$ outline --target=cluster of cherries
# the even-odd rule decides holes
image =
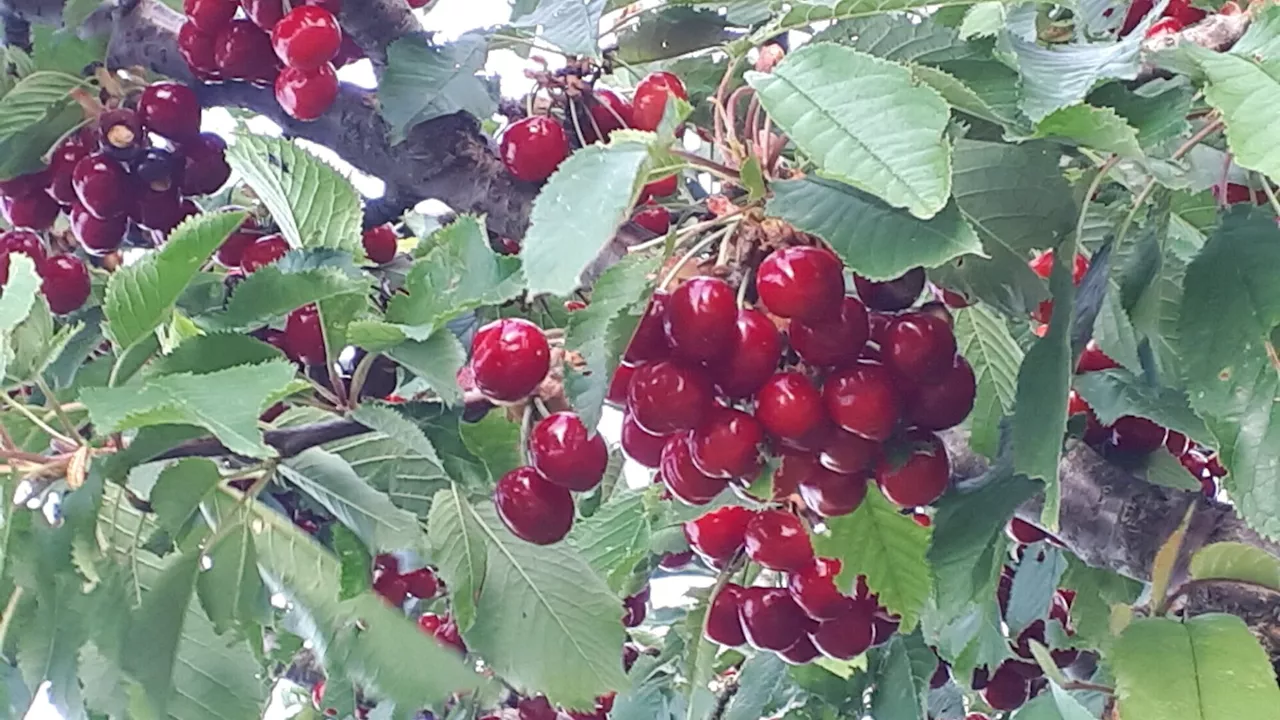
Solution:
[[[339,84],[335,69],[362,57],[360,49],[343,35],[336,17],[341,8],[341,0],[312,0],[287,7],[285,0],[184,0],[185,21],[178,35],[179,50],[194,75],[203,82],[240,81],[258,84],[273,84],[276,100],[292,118],[308,121],[318,118],[332,105],[337,96]]]

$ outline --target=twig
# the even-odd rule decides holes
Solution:
[[[666,289],[670,284],[678,275],[683,266],[689,262],[692,258],[709,246],[719,237],[723,237],[725,233],[722,231],[717,231],[708,234],[685,253],[670,270],[658,286],[659,289]]]
[[[738,171],[723,164],[697,155],[687,151],[678,149],[674,149],[670,152],[677,157],[687,160],[690,164],[700,167],[731,181],[736,183],[740,179],[740,175]]]
[[[34,424],[53,438],[61,441],[72,447],[78,446],[80,443],[73,439],[64,435],[51,427],[24,405],[12,399],[7,392],[0,392],[0,399],[11,407],[15,409],[25,416]]]
[[[46,402],[52,409],[68,435],[74,437],[79,435],[77,428],[72,422],[59,401],[53,391],[41,376],[37,374],[34,381],[37,386],[45,396]]]
[[[0,617],[0,652],[3,649],[12,620],[15,614],[24,592],[23,586],[15,586]]]
[[[1219,578],[1204,578],[1187,581],[1170,593],[1166,606],[1171,606],[1176,599],[1188,595],[1198,588],[1221,584],[1232,585],[1266,593],[1280,598],[1280,589],[1258,582],[1241,579]]]
[[[277,450],[281,458],[292,457],[312,447],[370,432],[370,428],[350,419],[323,421],[311,424],[267,431],[263,434],[264,442]],[[186,457],[204,457],[237,456],[214,437],[206,437],[183,443],[147,460],[162,460]]]
[[[1091,691],[1111,695],[1115,695],[1115,689],[1111,687],[1099,684],[1081,681],[1072,681],[1060,686],[1065,690]]]
[[[1208,123],[1193,135],[1171,154],[1171,159],[1176,160],[1181,159],[1197,145],[1205,139],[1222,128],[1224,123],[1220,117]],[[1138,212],[1153,190],[1156,183],[1156,178],[1152,177],[1136,197],[1132,208],[1117,231],[1115,242],[1117,245],[1122,241]]]

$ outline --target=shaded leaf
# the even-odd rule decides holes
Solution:
[[[1004,321],[982,303],[954,311],[954,331],[958,350],[972,366],[976,381],[975,407],[967,419],[970,429],[970,447],[990,458],[995,458],[998,447],[1000,421],[1013,410],[1018,370],[1023,358],[1023,352],[1014,339]]]
[[[1210,580],[1221,579],[1245,581],[1280,591],[1280,559],[1257,547],[1234,542],[1218,542],[1203,547],[1192,557],[1189,570],[1193,578]]]
[[[1058,109],[1041,119],[1036,127],[1036,137],[1064,139],[1074,144],[1112,153],[1125,157],[1139,157],[1143,155],[1136,130],[1111,108],[1096,108],[1083,102]]]
[[[197,510],[201,502],[221,481],[221,476],[216,465],[211,460],[200,458],[183,458],[165,468],[158,477],[148,499],[160,525],[174,537]]]
[[[184,622],[193,593],[200,560],[200,553],[185,553],[169,560],[143,598],[142,603],[132,614],[121,657],[121,663],[126,672],[135,678],[143,688],[151,711],[160,716],[164,716],[173,690],[175,665]]]
[[[1066,569],[1066,560],[1058,549],[1042,545],[1029,547],[1015,573],[1005,618],[1013,638],[1034,621],[1046,617],[1060,578]]]
[[[256,552],[252,534],[247,522],[238,522],[228,528],[220,528],[220,538],[206,550],[205,554],[211,562],[210,566],[198,574],[196,587],[199,599],[216,632],[220,634],[235,626],[252,623],[260,617],[268,606],[267,593],[258,570]]]
[[[1122,416],[1130,415],[1146,418],[1166,427],[1176,430],[1201,443],[1212,445],[1214,441],[1203,421],[1190,409],[1185,393],[1167,387],[1151,386],[1122,368],[1078,375],[1074,381],[1075,387],[1089,404],[1102,424],[1109,425]]]
[[[1139,29],[1120,42],[1088,44],[1080,43],[1046,47],[1019,37],[1009,38],[1022,78],[1023,95],[1022,109],[1033,121],[1038,122],[1054,111],[1080,102],[1101,79],[1134,79],[1138,74],[1141,43],[1144,33],[1151,19],[1144,21]]]
[[[387,355],[421,379],[432,389],[441,400],[450,405],[455,405],[462,401],[463,393],[456,380],[457,373],[466,362],[466,352],[453,333],[435,333],[425,341],[406,340],[387,351]]]
[[[378,109],[390,126],[391,143],[401,143],[414,125],[439,117],[462,111],[481,118],[490,116],[496,108],[496,103],[482,79],[476,74],[483,70],[488,54],[488,38],[483,34],[470,31],[453,42],[437,45],[428,42],[423,35],[410,34],[399,38],[387,47],[387,65],[378,87]]]
[[[55,71],[38,71],[24,77],[0,99],[0,179],[8,179],[43,168],[42,156],[64,135],[83,122],[83,112],[72,96],[72,91],[79,89],[88,90],[89,84],[74,75]]]
[[[597,42],[600,21],[607,0],[540,0],[534,12],[516,22],[517,27],[539,28],[539,36],[555,47],[570,55],[599,56],[599,46]]]
[[[331,267],[315,268],[293,272],[282,270],[278,263],[255,270],[236,286],[227,305],[226,311],[201,320],[217,327],[238,328],[257,328],[302,306],[340,295],[369,293],[372,287],[368,277],[353,277],[339,269]]]
[[[451,484],[448,489],[440,490],[432,503],[428,526],[428,535],[437,569],[450,589],[450,605],[453,617],[460,631],[464,633],[470,629],[476,618],[476,606],[486,576],[488,550],[483,530],[469,508],[468,501],[457,484]]]

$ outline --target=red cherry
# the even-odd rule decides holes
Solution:
[[[816,514],[823,517],[835,517],[850,514],[859,506],[865,497],[867,488],[867,479],[864,475],[838,474],[820,466],[798,486],[799,493],[806,506]]]
[[[745,547],[748,557],[761,566],[778,571],[793,572],[801,569],[813,562],[814,553],[807,529],[802,521],[794,515],[782,510],[765,510],[756,514],[747,527],[745,534]]]
[[[273,78],[276,72],[277,63],[269,35],[247,19],[235,19],[224,29],[218,32],[214,45],[214,57],[220,77],[227,80],[265,81]]]
[[[362,235],[362,243],[366,254],[370,260],[376,264],[384,264],[389,262],[395,257],[397,250],[398,236],[393,226],[389,222],[365,230]]]
[[[439,592],[440,584],[435,572],[427,567],[423,567],[402,576],[405,582],[409,594],[415,597],[426,600],[434,598]]]
[[[78,204],[72,205],[68,215],[73,234],[88,253],[100,256],[116,250],[122,242],[127,228],[128,219],[124,214],[104,220],[95,217]]]
[[[289,356],[304,364],[313,365],[324,365],[326,360],[326,350],[323,329],[317,307],[312,303],[291,312],[287,318],[285,329],[285,345]]]
[[[712,599],[708,608],[704,629],[706,639],[724,646],[737,647],[747,643],[740,617],[740,607],[742,595],[745,589],[739,585],[728,583]]]
[[[653,131],[658,129],[665,111],[669,96],[674,96],[683,100],[688,100],[688,93],[682,81],[671,72],[651,72],[637,84],[632,103],[632,126],[641,130]]]
[[[632,376],[636,368],[632,365],[620,364],[615,370],[610,382],[606,397],[606,402],[619,407],[625,406],[627,394]]]
[[[692,550],[678,553],[668,553],[663,556],[660,562],[660,567],[673,570],[683,568],[693,561],[694,557],[694,553]]]
[[[864,361],[828,377],[823,389],[823,398],[827,412],[836,425],[847,431],[873,440],[882,441],[888,438],[897,422],[900,411],[900,400],[891,374],[884,366]]]
[[[284,68],[276,78],[274,86],[274,92],[277,101],[288,115],[300,121],[312,121],[320,117],[333,105],[338,93],[339,84],[333,64],[326,63],[314,69]],[[296,10],[308,9],[306,6]]]
[[[47,253],[40,238],[36,233],[23,229],[0,232],[0,252],[7,254],[15,252],[25,254],[33,260],[38,267],[47,257]]]
[[[670,352],[664,328],[667,306],[670,296],[662,291],[656,291],[652,295],[627,347],[623,358],[625,362],[635,365],[651,361],[668,359]]]
[[[784,454],[778,469],[773,476],[773,500],[781,501],[798,492],[800,483],[804,482],[814,473],[822,469],[816,455],[810,453]]]
[[[756,417],[769,433],[783,438],[800,439],[822,427],[826,418],[823,412],[821,394],[808,377],[798,372],[782,372],[774,375],[765,382],[756,395]]]
[[[1106,370],[1121,367],[1118,363],[1103,352],[1095,339],[1088,342],[1077,363],[1076,370],[1077,374]]]
[[[872,615],[873,631],[872,647],[878,647],[888,642],[897,631],[900,625],[900,619],[896,616],[889,616],[884,613],[881,607]]]
[[[753,479],[759,471],[761,464],[759,446],[764,440],[764,430],[753,416],[733,408],[713,407],[707,419],[692,433],[691,450],[694,462],[702,472],[712,477]]]
[[[394,575],[399,575],[399,560],[395,555],[383,553],[376,556],[373,562],[373,572],[375,579],[387,574]]]
[[[852,600],[840,593],[835,584],[835,580],[842,568],[841,560],[831,558],[816,558],[813,564],[788,576],[788,589],[793,598],[809,617],[815,620],[831,620],[843,614]]]
[[[494,501],[500,516],[507,528],[516,536],[528,542],[539,545],[548,545],[560,541],[570,530],[574,514],[574,503],[569,490],[546,481],[534,468],[525,466],[510,471],[501,478],[494,489]]]
[[[844,295],[843,269],[840,260],[828,250],[814,247],[801,246],[784,248],[774,251],[762,261],[757,270],[756,287],[760,300],[771,313],[782,317],[797,318],[817,323],[836,314]]]
[[[647,604],[649,596],[649,589],[647,586],[640,592],[623,599],[623,627],[632,628],[642,624],[647,614]]]
[[[1054,250],[1050,249],[1037,254],[1028,264],[1029,268],[1039,277],[1047,280],[1051,274],[1055,257]],[[1077,253],[1073,265],[1073,284],[1079,285],[1087,271],[1089,266],[1089,261],[1084,255]]]
[[[435,613],[424,613],[418,618],[417,623],[418,627],[424,632],[433,636],[438,632],[445,622],[445,618]]]
[[[1204,19],[1207,15],[1207,11],[1193,6],[1192,7],[1191,0],[1170,0],[1163,13],[1165,17],[1175,18],[1181,21],[1184,26],[1192,25]]]
[[[667,439],[662,451],[659,468],[659,478],[669,492],[679,500],[688,505],[698,506],[707,504],[728,487],[727,481],[710,477],[702,473],[693,462],[689,441],[691,433],[686,432],[674,435]]]
[[[46,193],[41,192],[19,197],[0,197],[0,207],[6,220],[14,227],[35,230],[44,230],[51,227],[60,213],[61,208],[57,201]]]
[[[679,180],[678,175],[672,174],[646,184],[642,187],[639,202],[645,202],[657,197],[666,197],[672,195],[677,192],[679,185]]]
[[[632,125],[632,110],[631,105],[610,89],[595,87],[586,101],[590,120],[581,127],[586,144],[591,144],[609,136],[615,130]]]
[[[976,379],[971,366],[963,356],[955,354],[951,366],[940,374],[935,382],[925,385],[917,385],[907,394],[904,414],[907,421],[920,428],[937,431],[954,427],[964,421],[973,409],[976,393]]]
[[[472,341],[470,362],[478,390],[489,399],[496,402],[514,402],[532,394],[550,370],[550,349],[545,335],[538,326],[527,320],[515,318],[493,321],[478,330]]]
[[[632,215],[632,221],[644,228],[657,235],[665,235],[669,230],[671,221],[670,212],[665,208],[656,204],[643,207]]]
[[[756,648],[779,651],[791,646],[804,634],[809,620],[784,588],[750,587],[739,591],[739,615],[746,639]]]
[[[642,365],[634,372],[628,393],[627,408],[639,425],[651,433],[664,435],[697,427],[712,409],[712,396],[708,381],[701,370],[666,361]]]
[[[232,0],[184,0],[183,5],[184,14],[192,24],[207,33],[217,33],[230,23],[236,12],[236,3]]]
[[[1191,440],[1184,434],[1174,430],[1169,430],[1165,442],[1165,446],[1168,452],[1175,457],[1180,457],[1187,453],[1191,448]]]
[[[928,505],[942,495],[947,486],[950,470],[949,460],[942,440],[931,433],[920,431],[911,431],[905,439],[909,445],[909,455],[902,461],[889,456],[880,461],[876,470],[876,479],[880,489],[887,499],[902,507],[916,507]]]
[[[821,654],[808,634],[802,634],[794,644],[782,650],[777,651],[778,656],[790,665],[804,665],[818,658]]]
[[[62,205],[70,205],[78,201],[73,184],[73,171],[76,164],[91,153],[89,149],[79,143],[68,140],[59,145],[53,152],[50,158],[50,182],[47,193]]]
[[[935,316],[921,313],[910,313],[898,317],[888,328],[886,339],[887,345],[883,350],[885,363],[900,377],[924,383],[932,383],[938,381],[941,374],[952,364],[956,351],[955,337],[949,324]]]
[[[630,414],[625,414],[621,430],[620,443],[624,452],[628,458],[647,468],[654,469],[659,468],[662,449],[669,436],[652,434],[640,427]]]
[[[869,337],[868,317],[865,307],[857,298],[845,297],[836,316],[812,324],[798,319],[791,322],[788,331],[792,347],[806,363],[814,366],[839,367],[856,361]]]
[[[524,118],[513,123],[504,131],[499,141],[499,154],[508,172],[515,177],[526,182],[540,182],[549,177],[569,154],[568,139],[562,126],[551,117],[539,115]]]
[[[231,170],[225,159],[226,142],[219,136],[212,133],[201,133],[195,141],[183,145],[182,150],[185,157],[185,166],[182,178],[181,191],[183,195],[189,196],[210,194],[221,188],[229,179]]]
[[[1048,534],[1031,524],[1016,517],[1011,519],[1006,527],[1006,533],[1013,540],[1018,543],[1026,545],[1033,544],[1045,540],[1049,537]]]
[[[598,433],[589,437],[588,429],[576,413],[568,412],[556,412],[541,420],[533,429],[529,437],[529,449],[530,463],[550,482],[574,491],[585,492],[597,486],[603,478],[608,462],[608,451],[602,436]]]
[[[915,512],[910,514],[914,522],[921,527],[927,528],[932,526],[932,517],[923,512]]]
[[[401,576],[387,574],[380,577],[373,582],[373,590],[389,604],[399,609],[407,599],[408,595],[407,585]]]
[[[83,306],[90,294],[90,275],[84,263],[74,255],[60,254],[39,262],[37,266],[42,279],[41,289],[49,305],[50,310],[55,314],[67,314]]]
[[[538,697],[521,699],[517,705],[519,720],[557,720],[557,712],[543,695]]]
[[[203,32],[192,22],[188,19],[182,26],[178,35],[178,47],[181,55],[196,77],[202,80],[209,80],[217,78],[219,74],[219,68],[215,58],[216,46],[216,34]]]
[[[1164,445],[1166,436],[1165,428],[1147,419],[1135,416],[1121,416],[1111,427],[1112,433],[1111,442],[1117,449],[1134,454],[1149,454]]]
[[[317,682],[311,689],[311,700],[313,705],[317,710],[321,709],[324,693],[325,681],[322,679]]]
[[[281,0],[239,0],[240,4],[248,18],[256,25],[265,31],[269,31],[284,17],[284,8]]]
[[[883,311],[898,311],[911,307],[920,296],[926,280],[924,268],[916,267],[896,279],[882,282],[873,281],[856,274],[853,276],[858,295],[868,308]]]
[[[840,614],[833,618],[821,621],[811,636],[816,647],[826,656],[840,660],[849,660],[865,652],[871,647],[874,635],[873,625],[874,617],[868,602],[862,601],[847,603]]]
[[[243,230],[237,230],[226,239],[219,248],[215,256],[216,260],[225,267],[240,267],[245,249],[256,242],[259,236]]]
[[[300,70],[312,70],[328,64],[336,56],[342,40],[342,32],[333,14],[322,8],[306,5],[294,8],[271,28],[271,41],[275,54],[286,66]]]
[[[684,523],[683,532],[691,548],[710,565],[718,567],[726,565],[744,546],[746,529],[748,525],[755,516],[755,512],[742,506],[728,505],[708,512],[695,519]]]
[[[722,395],[732,398],[744,398],[756,393],[776,371],[781,357],[782,347],[780,336],[774,324],[763,312],[753,309],[743,309],[738,311],[732,336],[728,343],[728,350],[711,368],[716,389]]]
[[[131,212],[131,216],[137,224],[144,228],[162,233],[167,233],[173,230],[185,217],[182,201],[176,185],[160,191],[145,186],[136,191],[136,203]]]
[[[711,360],[727,351],[729,344],[734,337],[737,312],[735,292],[725,281],[710,277],[694,277],[681,284],[667,299],[664,320],[664,330],[669,345],[676,356],[692,362],[699,362]]]
[[[241,253],[241,268],[247,273],[253,273],[258,269],[273,264],[291,250],[288,243],[281,235],[273,234],[256,238],[254,242],[243,249]]]
[[[167,81],[154,83],[145,88],[138,102],[137,111],[139,119],[149,131],[178,142],[195,138],[200,133],[201,115],[201,107],[194,91],[180,83]]]
[[[124,167],[118,162],[99,152],[88,155],[77,163],[73,170],[73,186],[82,207],[99,219],[111,218],[121,214],[128,208],[130,182]]]
[[[833,429],[828,434],[819,456],[819,460],[824,468],[839,474],[849,474],[860,473],[873,468],[881,454],[881,444],[858,435],[839,429]]]
[[[52,174],[49,168],[44,170],[22,175],[0,182],[0,195],[12,198],[24,197],[45,190],[49,185]]]
[[[996,710],[1011,711],[1020,707],[1027,702],[1029,695],[1028,680],[1009,662],[1005,662],[998,668],[982,691],[983,698],[990,707]]]

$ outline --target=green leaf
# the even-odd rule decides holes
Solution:
[[[1131,605],[1137,600],[1143,588],[1141,583],[1109,571],[1090,567],[1077,559],[1068,556],[1068,567],[1061,580],[1062,587],[1076,591],[1076,598],[1071,607],[1071,621],[1079,637],[1090,646],[1106,649],[1111,641],[1110,617],[1112,605]]]
[[[1270,63],[1264,64],[1250,58],[1193,47],[1187,49],[1208,80],[1204,90],[1206,101],[1221,112],[1226,128],[1227,143],[1235,162],[1241,167],[1263,173],[1273,180],[1280,178],[1280,148],[1265,139],[1269,125],[1267,108],[1280,104],[1280,70]]]
[[[156,358],[141,370],[145,377],[190,373],[202,374],[230,368],[238,365],[253,364],[285,358],[280,349],[246,334],[227,332],[218,332],[186,339],[168,354]]]
[[[66,28],[79,28],[83,23],[100,5],[96,0],[70,0],[62,7],[62,25]]]
[[[890,61],[932,64],[976,56],[977,52],[975,48],[960,39],[956,31],[926,17],[921,20],[904,15],[884,14],[841,21],[813,36],[813,42],[835,42]]]
[[[1130,624],[1115,643],[1110,657],[1117,682],[1117,697],[1127,720],[1153,720],[1176,717],[1198,720],[1234,720],[1238,718],[1280,718],[1280,692],[1266,654],[1240,618],[1222,613],[1196,616],[1184,622],[1161,618],[1138,619]]]
[[[466,362],[466,352],[456,337],[451,333],[435,333],[425,341],[407,340],[391,349],[386,354],[425,382],[443,402],[452,406],[462,402],[463,393],[456,380],[457,373]]]
[[[970,430],[970,447],[992,459],[997,455],[999,438],[999,424],[1004,417],[1013,411],[1018,370],[1023,358],[1023,352],[1012,336],[1005,322],[984,304],[976,304],[953,312],[953,326],[959,352],[972,366],[976,381],[976,390],[974,408],[968,419]]]
[[[0,295],[0,377],[4,377],[9,362],[19,348],[14,347],[11,333],[29,316],[39,294],[41,279],[36,271],[34,262],[23,253],[13,253],[9,260],[9,276]]]
[[[922,615],[922,629],[929,643],[938,649],[939,656],[951,663],[953,676],[959,678],[968,678],[976,667],[996,668],[1011,655],[1010,644],[1003,630],[999,608],[995,601],[993,589],[991,598],[969,606],[963,614],[949,619],[938,618],[933,612]]]
[[[837,0],[833,2],[798,3],[791,5],[789,10],[778,23],[783,28],[794,28],[825,20],[837,20],[847,18],[881,15],[890,11],[944,7],[951,5],[969,5],[974,0],[943,0],[939,3],[927,3],[920,0]],[[752,36],[753,42],[762,42],[777,34],[778,28],[773,24],[769,24],[758,33],[760,37]]]
[[[337,296],[352,294],[364,295],[370,293],[371,285],[368,277],[353,277],[335,267],[314,268],[293,272],[282,271],[277,263],[259,269],[249,275],[235,287],[224,313],[216,314],[201,320],[218,327],[249,329],[259,327],[302,306]]]
[[[1218,542],[1203,547],[1192,557],[1189,570],[1192,577],[1199,580],[1240,580],[1280,591],[1280,559],[1260,548],[1235,542]]]
[[[1121,83],[1109,83],[1090,93],[1088,99],[1089,105],[1111,108],[1137,131],[1138,141],[1142,148],[1149,151],[1171,140],[1187,135],[1191,129],[1186,117],[1190,110],[1194,89],[1183,78],[1169,81],[1156,79],[1146,83],[1136,91],[1130,91]]]
[[[142,603],[132,614],[121,657],[123,669],[138,681],[146,693],[146,699],[152,713],[164,717],[173,689],[175,665],[184,622],[194,589],[200,561],[200,553],[187,553],[173,558],[167,563],[152,587],[143,596]]]
[[[1200,479],[1191,474],[1181,463],[1178,459],[1169,453],[1157,452],[1152,454],[1146,459],[1144,479],[1153,484],[1184,490],[1198,491],[1202,488]]]
[[[642,169],[649,157],[649,147],[640,143],[615,140],[606,145],[595,144],[574,152],[549,179],[534,201],[529,228],[520,252],[528,288],[531,293],[569,294],[578,287],[582,273],[614,236],[617,229],[629,216],[643,178]]]
[[[466,633],[476,619],[476,606],[486,577],[488,549],[483,529],[469,508],[468,501],[457,484],[451,484],[449,488],[438,492],[433,500],[428,525],[428,536],[436,566],[449,588],[451,611],[460,631]]]
[[[61,717],[70,717],[83,712],[78,676],[80,672],[78,651],[88,639],[90,614],[94,609],[73,577],[42,577],[33,611],[17,627],[17,661],[28,688],[37,689],[45,679],[50,683],[50,700]]]
[[[483,119],[493,114],[497,104],[482,79],[475,74],[484,69],[488,51],[488,38],[482,33],[466,33],[453,42],[437,45],[428,42],[424,36],[412,34],[401,37],[387,47],[387,64],[379,85],[378,100],[379,111],[390,127],[391,142],[397,144],[404,140],[413,126],[432,119],[462,111]]]
[[[324,445],[324,449],[341,456],[365,483],[385,493],[397,506],[420,516],[426,516],[433,495],[448,483],[444,468],[415,454],[409,455],[404,454],[402,445],[381,433],[371,432]],[[425,430],[447,468],[448,460],[445,456],[450,447],[441,441],[451,441],[458,445],[456,419],[449,431],[440,433],[439,438],[411,413],[405,413]]]
[[[587,562],[606,582],[612,591],[621,595],[631,590],[629,584],[637,564],[649,556],[650,541],[653,531],[653,519],[647,511],[644,492],[625,492],[614,497],[589,518],[575,522],[567,541],[576,548]]]
[[[1019,78],[1016,71],[993,59],[967,59],[943,63],[939,66],[911,65],[912,76],[936,90],[953,109],[999,125],[1012,126],[1025,123],[1018,108],[1019,92]]]
[[[744,187],[748,192],[748,201],[754,203],[764,198],[768,189],[758,157],[752,155],[745,160],[740,169],[740,178]]]
[[[89,90],[90,86],[84,81],[70,74],[52,71],[38,71],[23,78],[0,99],[0,180],[43,169],[42,156],[63,136],[83,122],[83,112],[72,96],[73,89]]]
[[[1016,713],[1014,717],[1018,720],[1095,720],[1095,715],[1086,708],[1074,697],[1054,682],[1049,681],[1049,692],[1043,692]]]
[[[86,407],[98,431],[108,433],[149,426],[171,424],[196,425],[208,429],[232,452],[253,457],[270,457],[276,452],[264,443],[257,425],[258,416],[272,402],[274,397],[291,386],[295,373],[293,365],[282,359],[254,365],[244,365],[206,374],[178,374],[146,379],[139,385],[110,388],[83,388],[78,397]]]
[[[24,54],[19,61],[10,50],[7,61],[20,67],[20,74],[28,74],[37,68],[43,71],[57,71],[80,77],[88,65],[105,60],[111,33],[109,28],[91,28],[83,25],[58,27],[33,23],[31,29],[32,51],[29,59]],[[77,108],[77,120],[83,120],[83,111]]]
[[[360,198],[349,181],[329,164],[290,140],[238,133],[234,144],[226,152],[227,161],[252,189],[270,212],[281,233],[293,248],[330,248],[349,251],[359,259],[363,258],[361,239],[362,211]]]
[[[654,12],[645,13],[618,33],[616,54],[620,62],[635,65],[676,57],[707,48],[719,46],[735,38],[736,34],[728,28],[730,21],[717,12],[673,5]]]
[[[869,488],[865,500],[852,514],[827,520],[827,533],[814,536],[815,549],[821,556],[839,558],[844,565],[838,582],[840,587],[851,589],[856,575],[865,575],[867,585],[871,591],[880,595],[880,602],[887,609],[902,616],[902,627],[907,631],[915,627],[921,611],[933,590],[933,575],[926,556],[929,546],[930,529],[919,526],[911,517],[902,514],[874,488]]]
[[[1047,615],[1060,578],[1067,566],[1066,560],[1058,549],[1041,544],[1028,549],[1015,574],[1005,617],[1011,636],[1015,636],[1034,621]]]
[[[217,467],[211,460],[200,458],[182,458],[165,468],[158,477],[150,493],[149,500],[160,525],[175,537],[179,531],[196,512],[203,499],[222,481]]]
[[[186,220],[170,234],[169,239],[158,252],[147,254],[138,262],[119,268],[109,279],[104,304],[109,331],[119,348],[127,348],[153,332],[163,322],[183,291],[225,239],[242,223],[246,216],[244,212],[203,213]]]
[[[722,720],[758,720],[765,716],[765,709],[783,687],[788,666],[775,653],[759,653],[746,661],[739,670],[738,680],[739,688],[727,705]]]
[[[461,424],[459,428],[459,436],[466,449],[486,466],[491,477],[495,480],[524,463],[521,451],[521,430],[519,424],[508,419],[500,413],[490,412],[478,422]]]
[[[392,443],[399,448],[398,456],[423,460],[440,467],[443,465],[433,445],[421,428],[401,414],[391,406],[377,403],[363,403],[349,416],[354,420],[371,429],[381,433]]]
[[[348,600],[369,589],[373,572],[373,558],[359,537],[344,525],[335,525],[331,527],[333,551],[340,561],[340,600]]]
[[[1099,81],[1107,79],[1133,79],[1138,75],[1142,35],[1149,21],[1123,41],[1091,44],[1078,43],[1046,47],[1019,37],[1009,37],[1022,79],[1023,98],[1022,109],[1032,121],[1039,122],[1055,111],[1082,101]]]
[[[1093,409],[1099,421],[1105,425],[1113,424],[1119,417],[1129,415],[1146,418],[1166,427],[1176,430],[1201,443],[1212,445],[1214,441],[1204,423],[1191,409],[1185,394],[1172,388],[1151,386],[1122,368],[1076,375],[1074,386]]]
[[[1063,139],[1073,144],[1113,153],[1123,157],[1142,157],[1143,151],[1138,140],[1137,131],[1112,109],[1094,107],[1083,102],[1056,110],[1040,120],[1036,127],[1035,137]]]
[[[907,68],[848,48],[825,43],[805,46],[789,55],[771,74],[748,73],[747,79],[773,120],[801,150],[816,162],[823,174],[880,197],[894,207],[903,207],[922,220],[932,217],[946,206],[951,188],[950,146],[944,136],[950,109],[934,90],[915,84]]]
[[[267,590],[258,571],[256,549],[249,525],[247,520],[219,529],[220,538],[204,552],[212,565],[201,572],[196,580],[199,600],[217,633],[221,634],[238,625],[243,626],[254,622],[268,606]]]
[[[898,277],[915,266],[935,267],[962,255],[983,253],[982,244],[954,204],[949,204],[938,214],[925,221],[890,207],[875,197],[843,183],[816,177],[773,183],[774,195],[765,207],[767,213],[785,220],[800,230],[820,236],[830,244],[853,271],[874,280],[886,280]]]
[[[873,671],[878,681],[872,691],[870,715],[878,720],[911,720],[927,716],[930,679],[937,665],[937,657],[921,640],[919,632],[911,635],[895,634],[888,644],[877,652]]]
[[[517,27],[540,28],[539,37],[569,55],[584,55],[590,57],[599,57],[600,51],[598,41],[599,27],[606,0],[541,0],[534,12],[515,23]]]

